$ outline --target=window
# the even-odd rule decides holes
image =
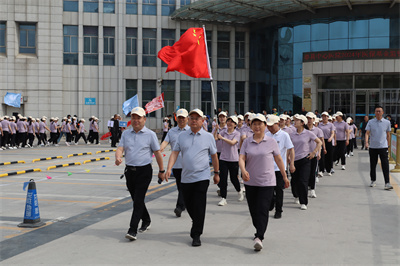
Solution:
[[[218,31],[217,55],[217,67],[220,68],[229,68],[230,48],[230,32],[220,31]]]
[[[104,27],[103,30],[104,41],[104,45],[103,64],[105,65],[109,65],[114,66],[115,64],[115,28],[113,27]]]
[[[164,16],[168,16],[172,14],[175,11],[176,7],[176,1],[174,0],[162,0],[162,15]]]
[[[143,50],[142,65],[147,67],[152,66],[156,66],[156,29],[145,29],[144,27],[143,32]]]
[[[137,14],[137,0],[126,0],[126,14]]]
[[[243,32],[236,32],[235,37],[235,67],[238,68],[244,68],[245,66],[245,33]]]
[[[126,66],[137,66],[137,29],[135,28],[126,28]]]
[[[115,13],[115,0],[103,0],[103,13]]]
[[[63,33],[64,35],[64,44],[63,59],[63,63],[66,65],[78,65],[78,26],[64,25]]]
[[[0,22],[0,53],[6,53],[6,23],[4,22]]]
[[[223,111],[228,110],[229,110],[229,81],[218,81],[217,84],[217,108],[221,108]]]
[[[156,97],[156,87],[157,81],[155,80],[142,80],[142,106],[144,106],[149,102]],[[155,113],[157,112],[153,112],[148,115],[151,117],[155,117]]]
[[[349,75],[342,75],[340,76],[322,76],[318,77],[318,88],[321,89],[349,89],[353,88],[353,76]]]
[[[180,83],[180,108],[183,108],[187,110],[190,110],[190,102],[191,96],[190,98],[191,90],[191,81],[187,81],[181,80]]]
[[[164,107],[162,110],[162,116],[164,117],[168,115],[173,113],[175,110],[175,80],[163,80],[162,83],[161,88],[161,92],[165,93],[164,94]]]
[[[126,100],[130,99],[131,98],[137,94],[137,80],[129,79],[127,79],[126,82]]]
[[[19,27],[20,32],[19,33],[20,38],[19,49],[19,53],[28,54],[36,54],[36,24],[20,24]]]
[[[381,86],[381,75],[356,75],[355,78],[355,88],[357,89],[376,88],[380,88]]]
[[[78,12],[78,0],[68,0],[70,1],[64,0],[63,3],[63,11],[68,12]]]
[[[191,0],[180,0],[181,3],[181,7],[187,5],[189,5],[191,2]]]
[[[94,13],[98,13],[98,0],[84,0],[83,5],[84,12]]]
[[[202,85],[201,90],[201,110],[202,110],[204,114],[212,115],[211,104],[211,97],[212,99],[211,92],[211,86],[210,81],[202,81],[201,84]]]
[[[175,42],[175,30],[167,29],[163,29],[162,32],[162,43],[161,45],[162,47],[167,46],[172,46]],[[162,63],[162,67],[167,67],[167,64],[163,62]]]
[[[235,82],[235,109],[238,114],[244,114],[244,106],[245,88],[245,82]]]
[[[86,65],[98,65],[98,27],[92,26],[83,26],[84,45],[83,64]]]
[[[206,31],[207,46],[208,54],[210,63],[211,65],[212,59],[211,61],[212,57],[212,31]]]
[[[157,0],[143,0],[142,7],[142,14],[145,15],[157,15]]]

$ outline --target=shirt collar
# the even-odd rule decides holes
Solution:
[[[265,133],[264,136],[261,142],[259,143],[264,142],[267,140],[267,136]],[[254,139],[254,134],[251,138],[251,142],[257,143]]]
[[[141,133],[145,132],[146,126],[145,126],[140,130],[138,131],[140,132],[135,132],[132,126],[130,130],[131,130],[131,133],[136,133],[134,134]]]
[[[190,129],[189,128],[190,132],[190,135],[201,135],[201,134],[203,130],[202,128],[196,133],[195,133]]]

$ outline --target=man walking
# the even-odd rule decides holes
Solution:
[[[364,120],[365,121],[361,122],[359,129],[359,136],[361,136],[361,145],[362,145],[361,149],[364,149],[364,145],[365,141],[366,127],[368,123],[369,119],[368,115],[364,116]],[[365,148],[367,151],[368,149],[369,148]]]
[[[385,190],[389,190],[394,188],[390,185],[389,176],[389,172],[388,149],[388,143],[390,138],[391,126],[389,121],[383,118],[383,107],[379,106],[375,108],[375,118],[370,120],[366,126],[365,145],[366,149],[370,148],[369,149],[370,163],[370,172],[371,182],[370,187],[376,187],[376,167],[378,159],[378,155],[380,157],[382,169],[384,177],[385,183]],[[368,142],[370,138],[370,146]]]
[[[172,168],[177,159],[180,151],[182,155],[182,176],[181,185],[186,208],[192,220],[192,226],[190,234],[192,240],[192,246],[201,246],[200,236],[203,232],[206,210],[207,192],[210,180],[209,155],[211,154],[212,163],[214,168],[214,183],[219,184],[219,165],[215,141],[213,135],[207,132],[202,129],[203,119],[203,112],[198,109],[194,109],[189,114],[189,122],[190,130],[185,131],[180,134],[169,158],[166,176],[166,182],[170,176]]]
[[[123,153],[125,153],[125,164],[126,162],[125,174],[127,187],[131,195],[133,202],[133,210],[129,229],[125,237],[132,241],[137,239],[138,224],[142,219],[142,224],[139,230],[140,233],[147,231],[150,227],[151,221],[150,216],[144,202],[145,196],[152,178],[153,173],[152,164],[152,154],[154,153],[159,169],[158,177],[163,180],[165,171],[163,166],[163,162],[158,141],[156,134],[145,126],[146,118],[144,109],[140,107],[135,107],[131,112],[131,119],[132,129],[128,129],[123,132],[119,145],[115,154],[115,165],[121,165]]]

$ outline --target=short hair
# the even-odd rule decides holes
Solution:
[[[375,105],[375,110],[379,108],[381,108],[383,111],[384,109],[382,106],[378,105],[376,107]]]

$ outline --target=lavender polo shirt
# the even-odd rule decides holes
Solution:
[[[79,125],[79,131],[80,133],[84,133],[84,129],[85,129],[84,123],[81,122]]]
[[[42,120],[39,124],[39,133],[45,133],[45,129],[46,125]]]
[[[276,180],[274,166],[274,156],[280,155],[279,147],[276,141],[272,138],[265,135],[263,139],[260,143],[255,142],[252,136],[245,139],[242,145],[241,149],[240,154],[246,156],[246,169],[249,173],[250,179],[251,180],[243,182],[247,185],[252,186],[259,186],[263,187],[268,186],[276,186]]]
[[[61,127],[61,129],[62,127],[61,132],[68,132],[67,129],[66,124],[68,124],[64,121],[63,120]]]
[[[152,156],[154,151],[158,151],[160,148],[156,134],[151,130],[144,126],[140,131],[136,133],[131,126],[123,132],[120,141],[119,146],[124,148],[125,157],[125,161],[126,165],[131,166],[144,166],[152,163]]]
[[[294,131],[292,129],[286,126],[285,127],[280,129],[281,130],[287,133],[288,134],[292,133]]]
[[[71,124],[71,129],[72,131],[76,131],[77,130],[76,125],[76,121],[73,121]]]
[[[220,153],[222,148],[222,142],[224,141],[220,140],[215,140],[216,144],[217,152]],[[219,134],[221,134],[224,130],[228,129],[227,128],[226,124],[222,129],[219,129]],[[212,133],[213,135],[216,129],[215,127],[214,130],[213,129]]]
[[[321,129],[317,127],[313,126],[313,127],[310,131],[315,134],[318,138],[324,138],[324,135]],[[317,145],[315,141],[314,141],[310,143],[310,153],[315,149]],[[320,152],[319,150],[316,154],[318,157],[318,155]]]
[[[8,120],[4,120],[0,122],[1,124],[3,132],[4,131],[9,132],[9,128],[10,122]]]
[[[328,122],[325,125],[322,121],[320,124],[319,122],[318,128],[322,130],[324,137],[324,139],[329,139],[332,133],[332,131],[335,131],[334,125],[332,123]]]
[[[20,120],[16,123],[17,125],[17,129],[19,133],[25,133],[26,131],[25,126],[25,122]]]
[[[305,158],[310,152],[310,148],[311,144],[310,142],[314,141],[317,137],[315,134],[308,130],[304,129],[300,134],[296,131],[290,134],[291,139],[294,146],[295,152],[295,161]]]
[[[353,124],[349,126],[351,130],[350,135],[350,139],[354,139],[355,137],[355,132],[356,128],[357,128],[355,124]]]
[[[209,155],[213,155],[217,153],[216,143],[213,135],[207,132],[201,128],[197,133],[193,133],[190,129],[180,133],[178,139],[172,150],[175,151],[180,151],[182,154],[182,172],[181,183],[193,183],[205,180],[209,180],[210,176]]]
[[[285,169],[286,169],[287,165],[287,159],[286,161],[287,154],[287,150],[292,148],[294,147],[292,142],[288,133],[280,129],[274,134],[273,135],[270,131],[266,134],[267,136],[273,138],[278,144],[281,156],[283,160]],[[276,171],[280,171],[280,170],[275,161],[274,162],[274,170]]]
[[[178,139],[179,134],[182,133],[182,132],[190,129],[190,127],[186,125],[183,129],[179,128],[179,126],[174,127],[169,130],[165,138],[165,141],[169,143],[172,149],[174,147]],[[182,159],[182,155],[183,154],[179,153],[176,161],[172,168],[175,169],[182,169],[182,165],[181,162]]]
[[[93,133],[94,132],[98,132],[97,125],[98,127],[97,122],[94,122],[92,126]]]
[[[349,126],[345,121],[339,122],[336,121],[333,123],[336,129],[336,140],[339,141],[345,141],[346,139],[346,131],[349,130]]]
[[[12,131],[12,134],[15,134],[17,129],[17,126],[15,122],[10,122],[10,126]]]
[[[38,122],[34,122],[35,128],[35,132],[39,132],[39,123]]]
[[[57,133],[57,123],[55,122],[51,122],[50,127],[50,132],[55,133]]]
[[[227,139],[232,140],[236,139],[237,143],[235,145],[231,145],[226,142],[226,141],[222,140],[222,145],[220,157],[220,160],[222,160],[230,162],[238,162],[239,160],[238,147],[239,149],[240,134],[235,128],[232,133],[228,133],[228,130],[221,132],[221,136]]]
[[[28,133],[33,134],[34,127],[34,123],[28,123]]]

